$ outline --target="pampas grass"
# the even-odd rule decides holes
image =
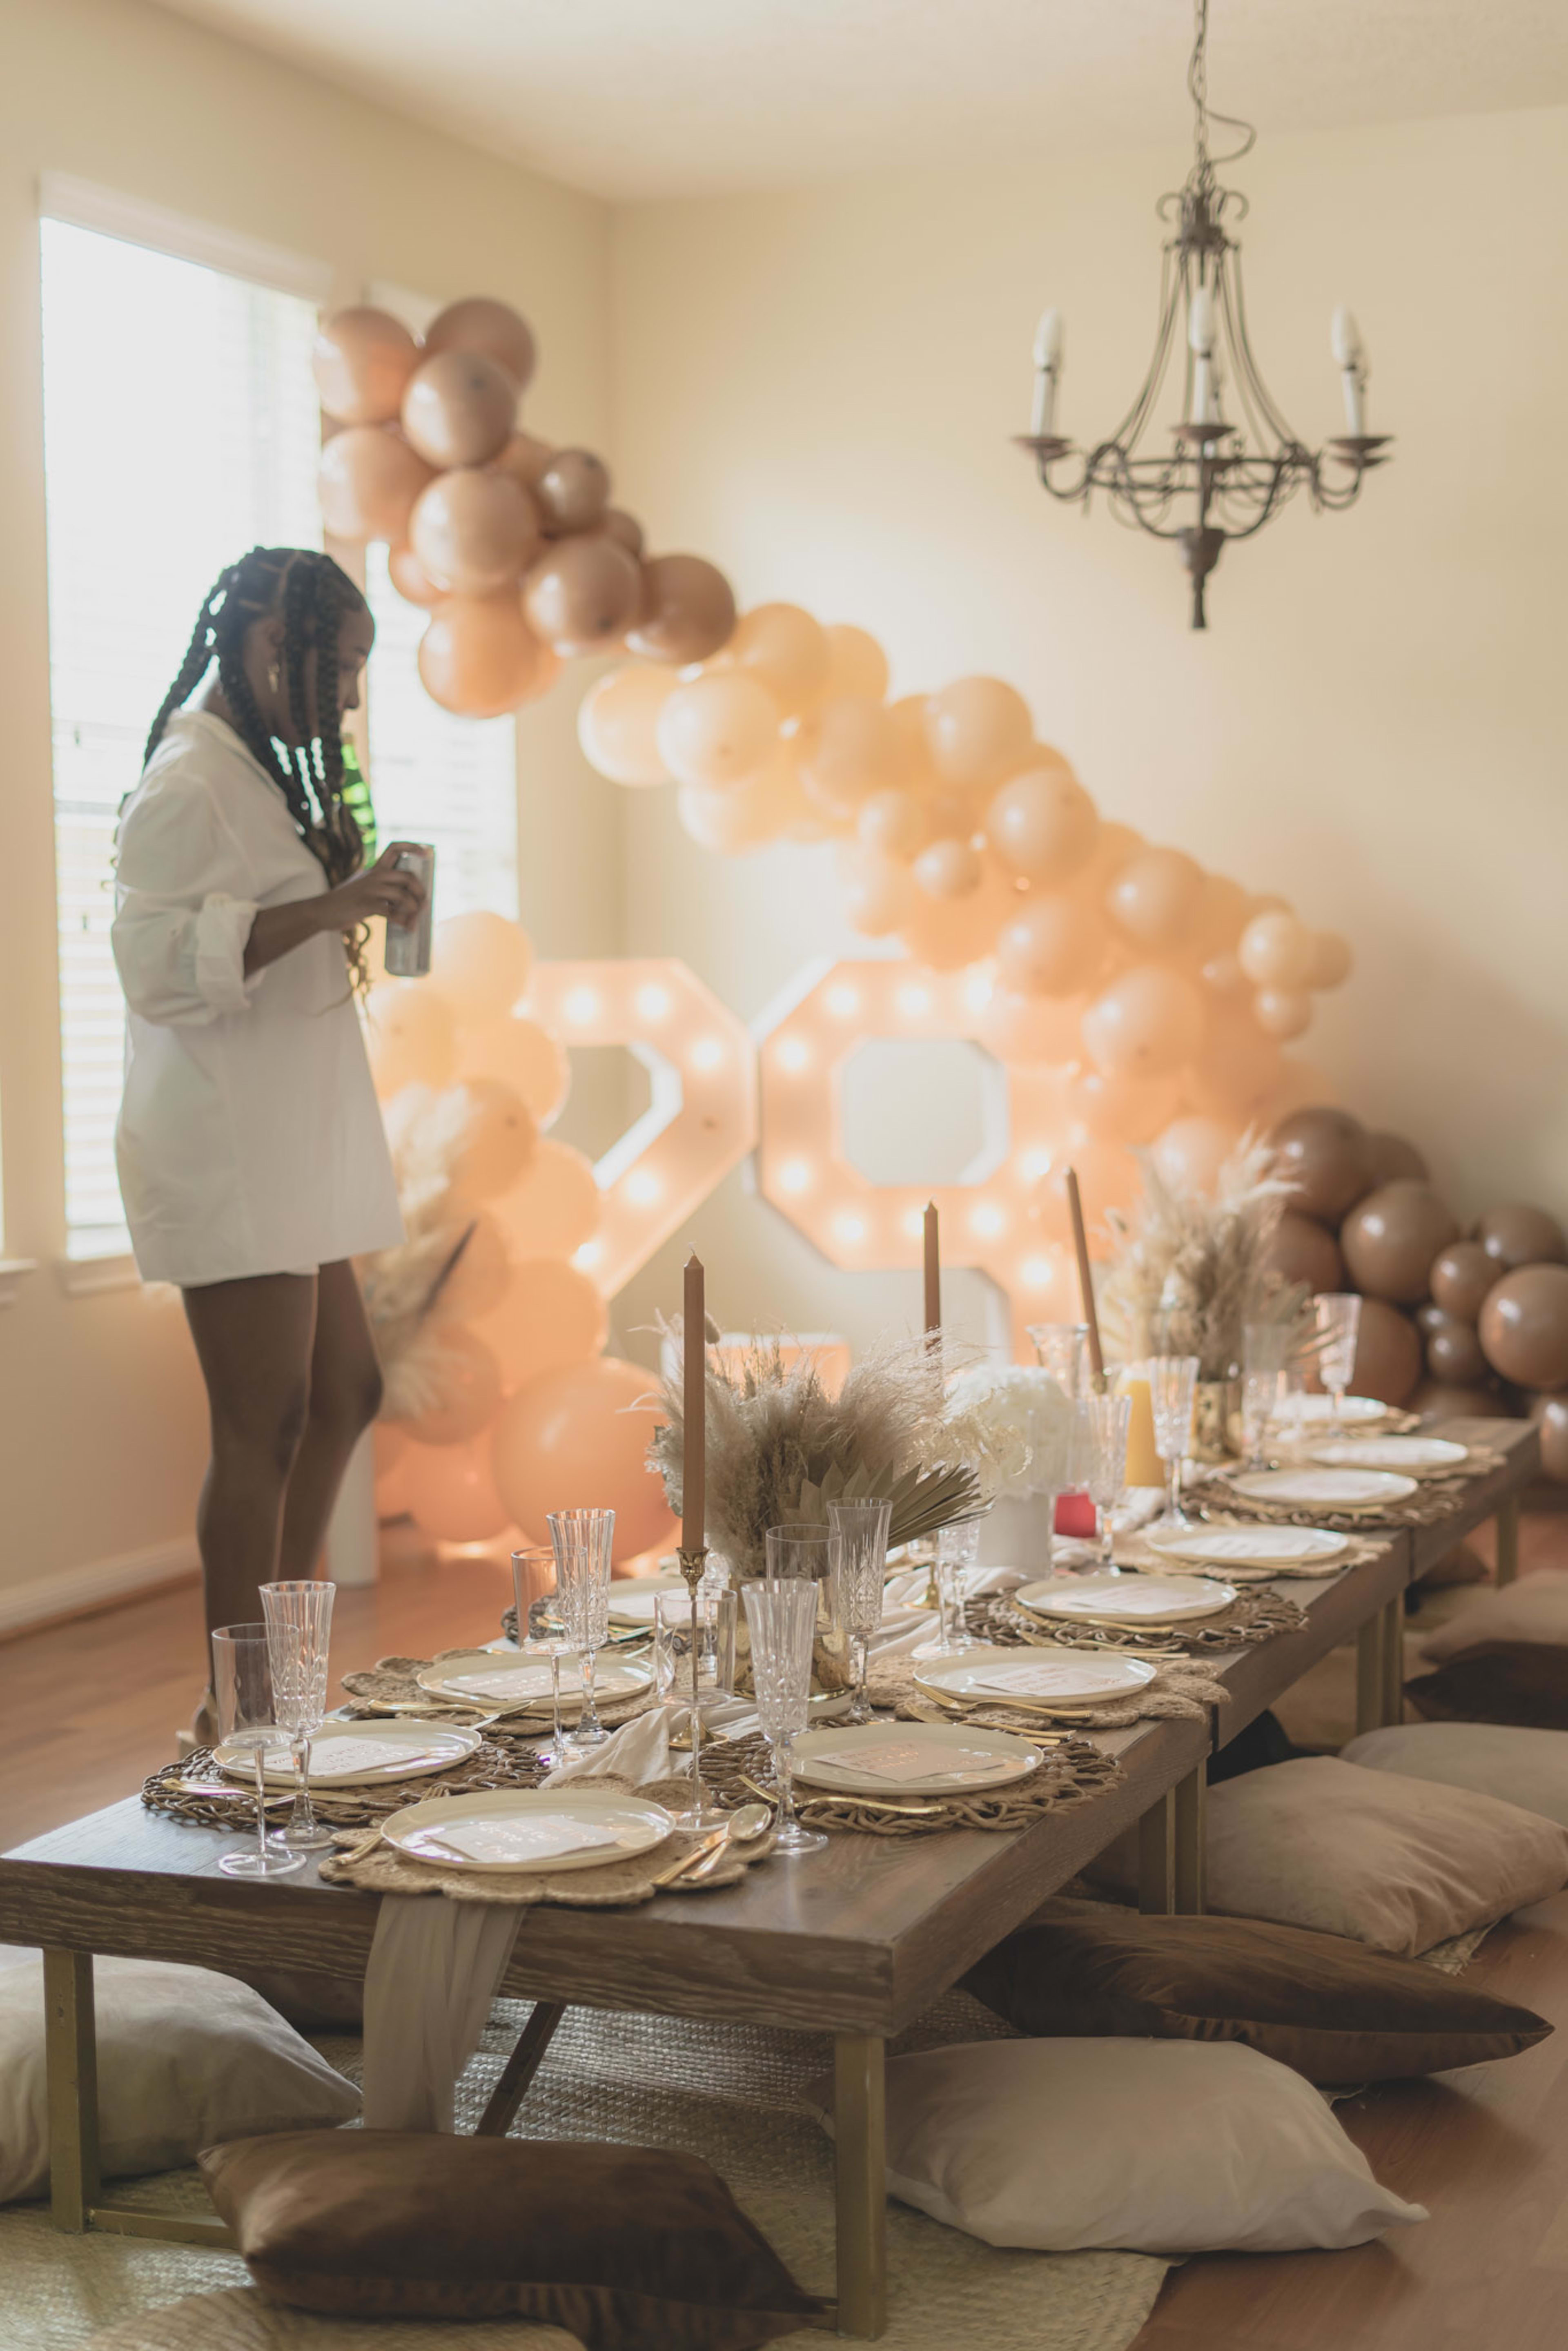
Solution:
[[[441,1405],[465,1363],[451,1346],[436,1309],[474,1230],[473,1216],[455,1213],[451,1196],[451,1171],[465,1144],[473,1115],[472,1102],[461,1086],[439,1093],[426,1086],[404,1088],[383,1111],[406,1237],[402,1245],[362,1259],[359,1269],[365,1306],[383,1377],[382,1418],[402,1420],[418,1417]]]
[[[1269,1250],[1291,1191],[1274,1174],[1273,1154],[1266,1144],[1249,1134],[1222,1165],[1214,1194],[1177,1189],[1162,1176],[1151,1155],[1141,1151],[1142,1191],[1130,1224],[1113,1210],[1107,1215],[1115,1246],[1113,1266],[1099,1296],[1100,1315],[1112,1353],[1126,1362],[1157,1351],[1197,1357],[1201,1380],[1227,1380],[1242,1360],[1245,1325],[1257,1322],[1299,1322],[1308,1294],[1303,1285],[1286,1283],[1268,1264]]]

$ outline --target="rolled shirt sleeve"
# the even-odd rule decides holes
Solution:
[[[243,956],[257,910],[243,851],[220,820],[205,790],[188,786],[152,790],[133,799],[121,824],[117,872],[117,907],[111,928],[113,954],[127,1003],[141,1019],[166,1025],[199,1025],[247,1009],[261,973],[246,977]]]

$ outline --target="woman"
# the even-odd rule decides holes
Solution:
[[[342,796],[341,719],[355,706],[374,627],[362,595],[338,564],[319,552],[256,548],[224,572],[204,602],[181,669],[152,727],[141,779],[121,811],[112,947],[129,1009],[127,1069],[116,1144],[121,1191],[141,1275],[179,1285],[209,1399],[213,1451],[196,1516],[208,1626],[257,1618],[262,1582],[313,1574],[344,1467],[380,1404],[381,1376],[350,1259],[402,1239],[395,1186],[353,998],[367,919],[417,920],[424,894],[392,844],[366,872],[360,830]],[[193,708],[183,705],[216,665]]]

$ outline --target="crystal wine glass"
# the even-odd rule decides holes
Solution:
[[[1363,1299],[1356,1293],[1319,1293],[1313,1301],[1319,1335],[1318,1364],[1323,1385],[1332,1393],[1334,1425],[1341,1423],[1343,1397],[1354,1375]]]
[[[529,1632],[529,1613],[535,1598],[558,1582],[554,1549],[530,1547],[512,1552],[511,1560],[518,1630],[517,1645],[520,1651],[542,1645],[549,1656],[551,1669],[552,1733],[549,1747],[537,1750],[540,1759],[554,1768],[577,1760],[578,1749],[563,1725],[561,1715],[560,1659],[572,1652],[572,1645],[560,1612],[558,1589],[556,1608],[549,1612],[555,1628],[547,1632],[542,1643],[536,1643]]]
[[[579,1509],[547,1514],[557,1569],[557,1604],[568,1646],[579,1656],[582,1687],[580,1719],[570,1743],[579,1750],[602,1746],[610,1737],[598,1717],[595,1697],[596,1654],[606,1644],[609,1629],[608,1600],[615,1514],[612,1509]]]
[[[1025,1327],[1035,1350],[1038,1365],[1051,1375],[1071,1400],[1076,1400],[1086,1385],[1088,1332],[1087,1323],[1033,1323]]]
[[[980,1646],[967,1629],[964,1611],[970,1575],[977,1566],[981,1527],[977,1520],[942,1527],[937,1535],[936,1572],[939,1613],[937,1654],[953,1655]]]
[[[1191,1356],[1155,1355],[1146,1362],[1156,1447],[1167,1468],[1167,1505],[1163,1523],[1186,1528],[1194,1523],[1180,1506],[1183,1461],[1190,1440],[1198,1359]]]
[[[325,1719],[330,1627],[336,1584],[325,1580],[276,1582],[259,1587],[267,1636],[277,1721],[288,1733],[298,1791],[289,1821],[272,1834],[271,1842],[290,1852],[305,1853],[332,1845],[332,1833],[315,1820],[308,1778],[312,1743]]]
[[[769,1577],[747,1582],[742,1589],[750,1642],[754,1687],[760,1726],[771,1747],[779,1798],[774,1850],[791,1856],[824,1848],[827,1836],[803,1827],[795,1817],[792,1790],[792,1740],[807,1725],[813,1647],[817,1625],[817,1585],[814,1579]]]
[[[841,1542],[838,1572],[838,1614],[850,1643],[853,1693],[848,1720],[858,1725],[871,1721],[872,1710],[866,1688],[870,1639],[882,1622],[892,1504],[884,1499],[831,1500],[828,1506],[832,1530]]]
[[[1114,1575],[1113,1514],[1125,1489],[1131,1399],[1124,1395],[1104,1393],[1081,1395],[1076,1407],[1075,1443],[1081,1477],[1096,1509],[1099,1542],[1098,1568],[1103,1573]]]
[[[1266,1468],[1268,1430],[1279,1404],[1281,1375],[1294,1343],[1294,1332],[1290,1322],[1247,1322],[1243,1333],[1241,1421],[1243,1447],[1249,1470]]]
[[[275,1717],[267,1626],[260,1623],[218,1628],[211,1634],[214,1701],[220,1744],[250,1750],[254,1758],[256,1811],[256,1835],[255,1848],[221,1855],[218,1867],[230,1876],[262,1878],[289,1874],[305,1866],[306,1855],[269,1845],[267,1830],[265,1767],[267,1750],[277,1745],[280,1731]]]

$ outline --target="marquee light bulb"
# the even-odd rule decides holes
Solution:
[[[1041,1289],[1050,1287],[1055,1277],[1055,1269],[1049,1259],[1032,1258],[1024,1261],[1019,1270],[1021,1280],[1030,1288]]]
[[[788,1162],[780,1168],[778,1180],[781,1189],[791,1194],[800,1194],[809,1188],[811,1179],[811,1168],[804,1160],[796,1159]]]
[[[627,1177],[624,1186],[625,1196],[637,1206],[648,1206],[659,1198],[662,1188],[659,1179],[648,1169],[636,1169]]]
[[[789,1073],[797,1073],[809,1066],[811,1059],[810,1050],[803,1040],[791,1036],[780,1040],[774,1057],[778,1066]]]
[[[586,1025],[595,1020],[600,1011],[600,1000],[592,989],[580,988],[570,991],[562,1003],[562,1011],[565,1018],[576,1025]]]
[[[931,1005],[929,991],[916,987],[908,987],[899,990],[897,998],[898,1009],[908,1019],[920,1019],[929,1012]]]
[[[636,1010],[640,1017],[650,1021],[658,1021],[665,1018],[671,1008],[671,1000],[666,989],[653,986],[647,986],[638,990],[634,1000]]]
[[[857,989],[841,984],[830,989],[825,999],[828,1009],[838,1019],[852,1018],[860,1008],[860,997]]]
[[[863,1219],[857,1216],[843,1216],[836,1219],[833,1228],[837,1238],[844,1243],[852,1245],[860,1242],[865,1238],[866,1227]]]
[[[720,1065],[724,1058],[724,1049],[721,1041],[714,1038],[702,1038],[692,1046],[688,1058],[691,1067],[700,1071],[711,1071]]]
[[[978,1236],[988,1238],[998,1237],[1005,1228],[1006,1219],[1000,1209],[990,1204],[983,1204],[973,1211],[970,1219],[971,1228]]]

